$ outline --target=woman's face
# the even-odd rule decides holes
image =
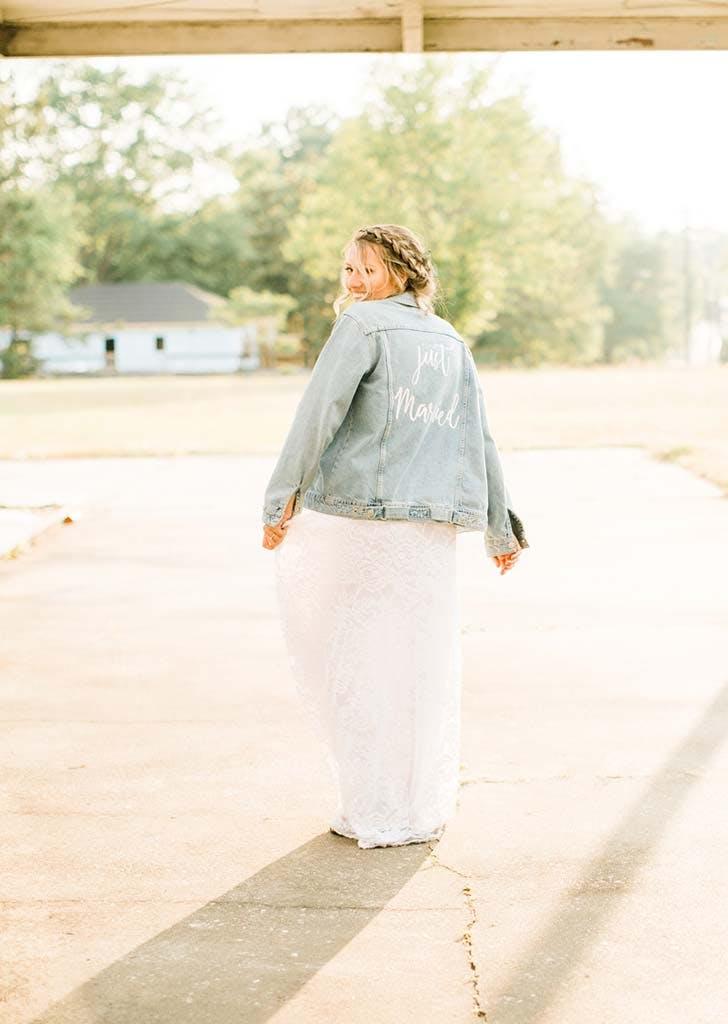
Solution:
[[[375,248],[369,246],[363,247],[363,266],[359,269],[356,246],[352,243],[346,250],[343,270],[344,284],[348,291],[357,299],[380,299],[398,293],[399,289],[390,281],[388,271]]]

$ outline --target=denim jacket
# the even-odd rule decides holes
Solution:
[[[382,299],[355,302],[339,315],[315,363],[264,495],[263,524],[278,524],[290,497],[295,493],[292,517],[303,507],[330,514],[370,519],[433,520],[452,523],[460,530],[483,531],[487,555],[503,554],[518,547],[508,510],[513,508],[496,445],[489,431],[484,398],[471,350],[448,321],[419,307],[411,290]]]

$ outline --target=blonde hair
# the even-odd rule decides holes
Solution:
[[[419,307],[427,312],[434,313],[434,300],[438,297],[439,283],[430,252],[419,237],[407,227],[395,224],[376,224],[359,228],[342,249],[341,254],[345,259],[347,247],[354,244],[360,268],[362,268],[366,249],[371,247],[378,253],[389,274],[390,281],[402,292],[409,289],[413,292]],[[342,306],[351,296],[345,285],[343,266],[340,276],[341,291],[334,301],[333,307],[337,317],[342,310]]]

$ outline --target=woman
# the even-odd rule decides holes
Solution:
[[[343,250],[342,291],[334,303],[336,322],[318,357],[265,492],[263,547],[276,550],[276,592],[288,656],[302,702],[323,742],[339,800],[329,830],[357,841],[362,849],[438,839],[456,808],[460,745],[461,655],[455,543],[458,530],[482,530],[487,552],[502,575],[512,568],[527,543],[506,487],[498,452],[488,428],[484,400],[471,352],[451,324],[432,311],[438,284],[430,255],[419,238],[404,226],[385,224],[361,228]]]

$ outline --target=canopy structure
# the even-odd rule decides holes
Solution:
[[[219,0],[7,0],[0,8],[0,55],[37,57],[163,54],[321,52],[447,52],[542,50],[666,50],[728,49],[728,0],[559,0],[555,3],[544,0],[495,0],[487,5],[473,0],[455,0],[348,3],[329,0]]]

